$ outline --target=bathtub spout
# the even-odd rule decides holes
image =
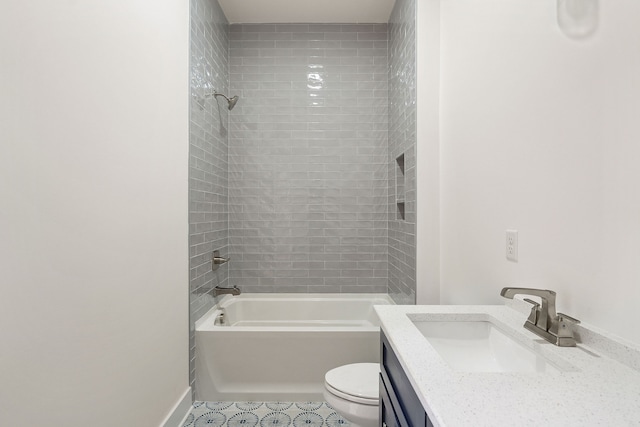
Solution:
[[[226,288],[218,286],[216,286],[213,290],[214,294],[214,298],[220,295],[229,294],[235,296],[237,296],[241,294],[241,290],[236,286],[234,286],[230,288]]]

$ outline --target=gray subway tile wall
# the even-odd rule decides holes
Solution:
[[[229,241],[232,262],[229,269],[229,283],[239,286],[246,292],[388,292],[388,286],[388,156],[388,37],[386,24],[253,24],[229,26],[230,91],[241,99],[229,117]]]
[[[214,305],[213,286],[238,285],[246,292],[389,292],[398,303],[415,303],[415,0],[398,0],[389,24],[276,24],[229,25],[216,0],[191,0],[191,81],[189,207],[190,264],[190,383],[194,386],[195,346],[194,322]],[[396,201],[396,158],[404,153],[405,220],[398,219]],[[224,102],[203,96],[215,90],[241,97],[235,109],[229,113]],[[210,268],[210,255],[215,248],[233,260],[214,274]]]
[[[397,0],[389,21],[389,147],[388,166],[389,170],[388,205],[389,223],[388,227],[389,273],[389,294],[398,304],[414,304],[416,296],[416,121],[416,47],[415,43],[416,11],[416,0]],[[399,219],[396,195],[395,171],[398,167],[396,159],[404,154],[404,219]]]
[[[189,164],[189,201],[190,317],[189,351],[190,355],[189,374],[190,383],[194,391],[195,369],[195,322],[214,305],[213,287],[219,284],[225,286],[228,282],[228,268],[220,268],[214,273],[211,269],[211,254],[214,249],[220,249],[223,256],[228,255],[228,112],[223,102],[204,95],[216,90],[224,92],[228,91],[228,23],[216,0],[190,0],[190,74],[191,78],[190,87],[191,96],[190,111]]]

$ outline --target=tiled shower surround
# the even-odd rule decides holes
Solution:
[[[387,25],[293,24],[230,25],[230,93],[241,96],[238,105],[230,114],[229,149],[229,194],[230,282],[249,292],[388,292],[387,251],[387,224],[388,97]]]
[[[239,285],[244,292],[387,292],[399,303],[415,302],[415,0],[397,0],[389,24],[291,24],[229,25],[216,0],[191,0],[191,86],[189,190],[190,284],[190,385],[194,385],[195,339],[194,322],[215,304],[211,289],[217,285]],[[398,218],[397,157],[404,154],[403,197],[405,219]],[[241,98],[231,113],[225,101],[204,96],[216,90]],[[211,252],[216,249],[233,260],[212,273]]]
[[[415,43],[416,13],[416,0],[396,0],[389,24],[389,119],[388,156],[389,178],[388,196],[389,220],[388,224],[389,276],[389,293],[396,303],[405,304],[414,304],[416,291],[416,116],[416,47]],[[396,193],[396,179],[398,167],[396,159],[403,155],[404,162],[404,191],[400,198]],[[399,219],[398,199],[404,202],[404,220]]]
[[[211,269],[211,252],[219,248],[224,256],[228,253],[228,165],[227,110],[221,101],[219,109],[214,98],[206,98],[205,94],[216,90],[226,92],[228,88],[228,25],[225,17],[217,2],[209,0],[191,0],[190,64],[191,82],[189,169],[189,234],[190,256],[190,330],[189,338],[190,358],[190,383],[192,387],[195,376],[195,337],[194,322],[213,306],[212,288],[219,284],[225,286],[228,281],[228,270],[220,267],[215,274]]]

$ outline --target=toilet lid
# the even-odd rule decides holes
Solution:
[[[335,368],[329,371],[325,375],[325,383],[333,389],[345,395],[352,396],[357,398],[377,401],[379,398],[379,375],[380,371],[379,364],[375,363],[356,363]]]

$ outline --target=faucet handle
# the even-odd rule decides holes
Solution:
[[[570,324],[579,324],[582,322],[581,321],[563,313],[557,313],[559,323],[560,322],[565,322],[565,321]]]
[[[214,250],[212,256],[212,262],[211,267],[212,271],[216,271],[219,267],[221,265],[226,263],[230,261],[230,257],[226,258],[220,256],[220,251],[218,250]]]
[[[530,299],[526,298],[523,299],[523,300],[533,305],[531,309],[531,312],[527,321],[535,325],[537,321],[539,313],[540,305],[539,303]]]
[[[556,318],[557,320],[556,328],[550,332],[557,336],[557,345],[562,346],[575,346],[574,327],[575,325],[580,324],[580,320],[576,319],[572,317],[562,313],[558,313]]]

